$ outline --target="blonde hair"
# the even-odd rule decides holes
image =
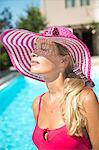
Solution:
[[[84,116],[80,113],[79,108],[80,107],[84,108],[83,107],[82,102],[81,104],[79,100],[80,92],[85,85],[85,82],[78,76],[72,71],[74,62],[72,56],[70,56],[70,62],[68,66],[66,68],[64,73],[65,77],[64,86],[64,95],[61,101],[61,105],[60,106],[63,119],[66,124],[66,125],[68,129],[69,134],[71,135],[82,136],[82,129],[86,124],[86,118],[84,118]],[[64,56],[65,55],[69,55],[68,52],[64,47],[57,43],[55,43],[59,50],[59,54]]]

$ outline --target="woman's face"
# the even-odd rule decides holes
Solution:
[[[37,40],[36,38],[36,41],[34,45],[34,49],[31,57],[31,72],[33,73],[40,74],[44,74],[55,71],[57,69],[59,69],[60,64],[62,56],[59,54],[58,49],[55,44],[55,43],[52,42],[48,40],[44,39],[42,39],[38,38]]]

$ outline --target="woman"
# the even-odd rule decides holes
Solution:
[[[40,150],[89,150],[93,148],[95,150],[99,150],[99,127],[98,129],[99,121],[99,107],[96,96],[92,88],[94,85],[93,81],[90,78],[90,55],[88,49],[85,44],[80,41],[69,29],[62,27],[57,26],[55,27],[50,27],[44,30],[42,34],[36,34],[28,31],[22,30],[13,30],[7,31],[1,35],[1,41],[5,46],[8,52],[13,64],[21,73],[25,75],[41,81],[45,82],[48,88],[47,92],[39,96],[34,100],[32,105],[34,116],[36,121],[36,125],[33,134],[32,138],[34,143],[37,147]]]

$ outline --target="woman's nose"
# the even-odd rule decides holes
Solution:
[[[37,54],[32,52],[31,55],[31,57],[37,57],[38,55]]]

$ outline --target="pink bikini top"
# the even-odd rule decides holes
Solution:
[[[45,128],[46,129],[41,129],[38,125],[38,119],[40,111],[40,107],[43,94],[44,95],[43,93],[40,97],[39,106],[36,125],[33,133],[32,136],[33,143],[35,144],[38,149],[39,150],[56,150],[54,149],[59,150],[91,150],[91,145],[88,139],[83,135],[82,137],[72,136],[68,135],[66,127],[66,125],[63,126],[59,128],[50,130],[51,129]],[[47,132],[47,138],[46,140],[45,135]]]

